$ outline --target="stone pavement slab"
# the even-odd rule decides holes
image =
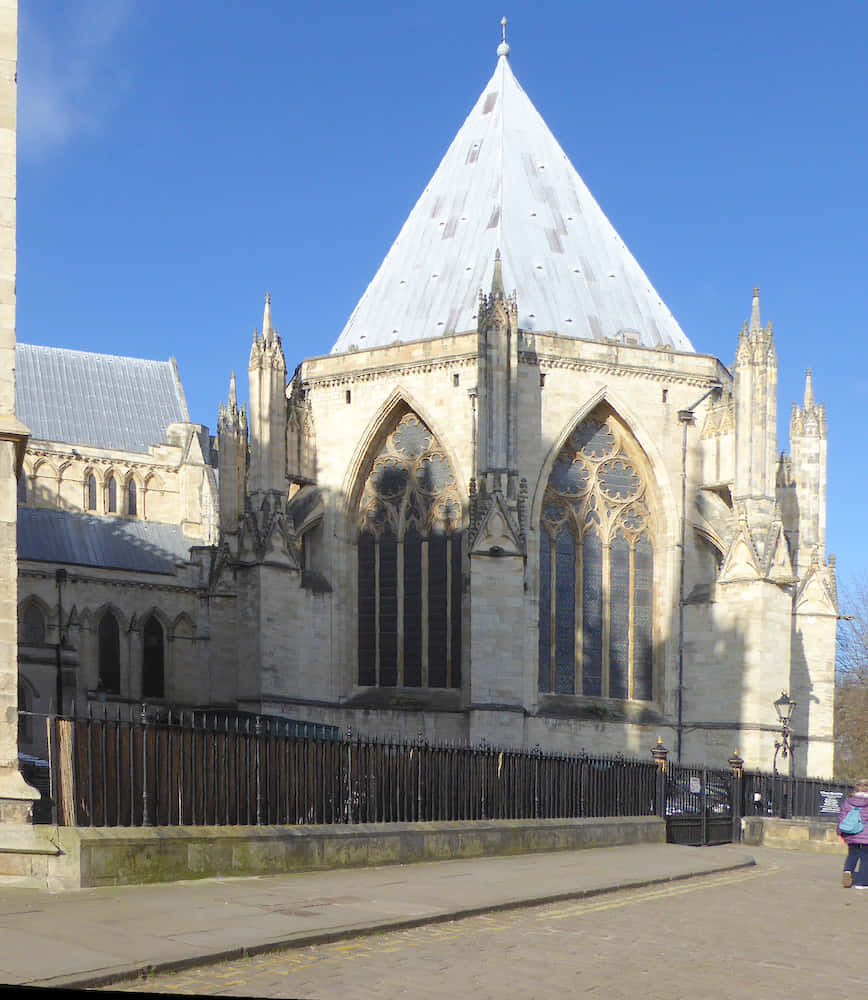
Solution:
[[[5,984],[80,988],[105,984],[148,972],[172,970],[262,952],[448,920],[469,915],[583,897],[754,865],[752,854],[737,845],[699,848],[652,844],[586,850],[260,877],[206,879],[165,884],[57,891],[0,886],[0,982]]]

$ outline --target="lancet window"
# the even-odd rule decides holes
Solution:
[[[86,509],[90,511],[95,511],[97,507],[97,485],[95,475],[91,473],[87,476],[86,483]]]
[[[545,492],[540,529],[539,648],[539,690],[543,692],[644,700],[652,700],[654,556],[653,523],[649,506],[647,464],[636,442],[608,405],[601,405],[574,430],[556,458]]]
[[[101,618],[98,629],[98,686],[107,692],[116,694],[120,692],[120,630],[117,620],[112,612],[107,610]]]
[[[431,430],[413,412],[405,412],[377,452],[361,494],[359,509],[358,559],[358,648],[360,685],[445,688],[461,686],[461,632],[463,515],[455,477],[448,459]]]
[[[164,630],[158,619],[152,614],[146,621],[143,631],[142,697],[163,698],[165,693],[164,648]]]

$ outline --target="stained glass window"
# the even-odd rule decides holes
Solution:
[[[652,638],[653,576],[653,549],[646,535],[637,542],[634,554],[634,591],[634,697],[645,700],[652,699]]]
[[[373,459],[361,492],[359,507],[358,592],[359,684],[368,686],[459,687],[461,682],[462,508],[451,464],[430,429],[413,412],[405,412],[385,439]]]
[[[22,617],[21,640],[23,644],[39,644],[46,642],[46,621],[43,612],[35,602],[31,602],[27,606]]]
[[[164,631],[159,621],[152,614],[144,625],[143,637],[142,698],[163,698],[165,693],[164,650]]]
[[[98,683],[100,688],[110,693],[120,694],[120,633],[118,623],[111,611],[106,611],[100,621],[98,632]]]
[[[358,545],[358,632],[359,684],[364,685],[372,685],[376,683],[376,556],[375,537],[371,531],[362,531],[359,536]]]
[[[539,663],[538,682],[540,692],[546,692],[551,691],[551,584],[550,576],[551,570],[550,537],[547,531],[542,531],[540,542],[539,625]]]
[[[607,404],[602,404],[575,428],[554,462],[543,501],[541,523],[539,597],[539,691],[627,699],[652,700],[653,694],[653,545],[647,490],[647,462],[630,433]]]
[[[609,658],[609,697],[628,698],[629,682],[630,553],[629,544],[621,533],[612,542],[610,549],[610,593]]]
[[[421,686],[422,674],[422,539],[414,523],[408,527],[404,540],[404,613],[403,628],[404,650],[404,686]]]
[[[584,537],[583,552],[583,587],[582,591],[583,631],[582,691],[586,695],[602,695],[602,637],[603,615],[602,570],[603,553],[602,544],[597,532],[592,530]]]
[[[561,530],[556,542],[555,592],[555,692],[574,694],[575,655],[575,542],[569,530]]]

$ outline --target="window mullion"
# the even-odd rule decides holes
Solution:
[[[452,617],[451,583],[452,579],[452,534],[446,534],[446,592],[445,596],[446,602],[446,687],[450,688],[452,684],[452,629],[451,625]]]
[[[404,672],[405,637],[404,622],[404,538],[403,536],[396,540],[396,586],[397,642],[396,657],[397,661],[396,668],[397,673],[396,686],[403,686]]]
[[[583,585],[584,581],[583,558],[583,536],[579,531],[576,536],[575,555],[575,580],[574,585],[575,595],[574,602],[575,612],[574,627],[575,631],[574,684],[573,694],[583,694],[584,690],[583,671],[583,641],[584,637],[583,622]]]
[[[602,547],[602,573],[601,586],[602,602],[601,655],[601,697],[609,697],[610,685],[609,681],[610,657],[609,645],[611,617],[611,540],[607,538]]]
[[[553,694],[557,692],[556,681],[557,637],[556,627],[557,623],[557,600],[556,583],[557,553],[556,538],[551,538],[550,545],[549,573],[550,577],[550,639],[549,672],[550,676],[549,689]]]
[[[429,538],[427,533],[422,539],[421,548],[421,586],[422,590],[421,619],[422,643],[422,686],[429,687],[429,645],[428,641],[429,633]]]
[[[375,682],[376,686],[380,686],[380,649],[381,645],[380,626],[380,614],[381,610],[380,589],[380,537],[376,537],[374,547],[375,560],[374,575],[375,609]]]
[[[628,672],[627,689],[628,697],[632,699],[634,695],[634,664],[635,646],[634,635],[635,613],[635,602],[634,598],[635,588],[635,539],[629,549],[629,585],[627,597],[628,603]]]

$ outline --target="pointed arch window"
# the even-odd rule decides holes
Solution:
[[[142,698],[161,698],[165,696],[164,645],[164,629],[156,616],[152,615],[146,621],[143,632]]]
[[[103,690],[109,693],[120,694],[120,630],[117,620],[111,611],[106,611],[100,620],[98,631],[98,686]]]
[[[603,404],[577,426],[556,458],[545,492],[540,528],[539,647],[539,691],[626,699],[651,700],[653,696],[652,622],[654,579],[654,544],[647,490],[648,466],[638,445],[609,406]]]
[[[26,504],[28,499],[27,480],[27,476],[23,468],[18,479],[17,494],[17,499],[19,504]]]
[[[97,484],[95,474],[89,473],[86,480],[86,509],[90,511],[95,511],[97,507]]]
[[[117,482],[113,474],[108,479],[106,488],[107,510],[110,513],[117,513]]]
[[[46,640],[46,621],[44,613],[35,601],[31,600],[24,610],[21,621],[21,630],[20,641],[25,645],[43,644]]]
[[[360,685],[447,688],[461,686],[462,563],[463,553],[462,509],[453,470],[434,434],[416,414],[405,411],[375,457],[362,491],[359,512],[358,559],[358,680]]]
[[[132,517],[137,517],[137,486],[134,479],[130,479],[127,488],[127,514]]]

